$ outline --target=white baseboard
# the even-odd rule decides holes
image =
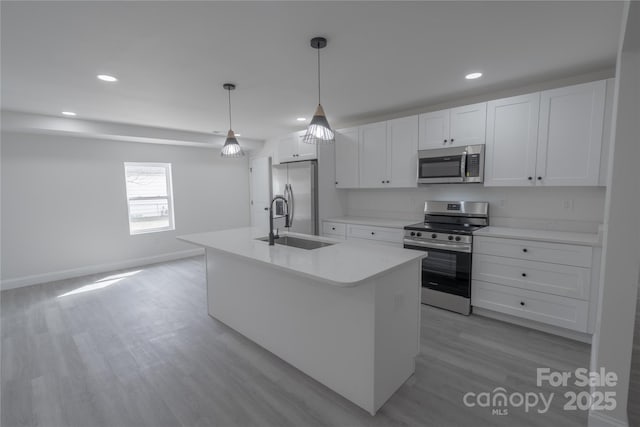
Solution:
[[[135,267],[179,259],[200,255],[204,254],[204,249],[198,248],[147,257],[133,259],[111,263],[101,264],[53,272],[8,279],[0,281],[0,290],[6,290],[66,279],[88,275]]]
[[[595,411],[589,411],[588,424],[589,427],[629,427],[629,424],[627,420],[622,420],[612,417],[601,412]]]
[[[586,343],[591,345],[592,337],[590,334],[574,331],[567,329],[545,324],[538,322],[509,315],[473,306],[473,314],[491,318],[515,324],[548,333],[550,334],[562,336],[566,338]]]

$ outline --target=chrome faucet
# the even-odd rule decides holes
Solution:
[[[286,208],[285,221],[285,227],[289,228],[289,208],[287,199],[280,195],[276,195],[272,200],[269,207],[269,224],[270,228],[269,235],[269,245],[271,246],[275,244],[275,240],[276,236],[274,236],[273,229],[274,228],[273,223],[274,218],[273,215],[273,205],[276,200],[282,200],[285,204]]]

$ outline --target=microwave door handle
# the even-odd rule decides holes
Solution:
[[[461,180],[464,181],[466,180],[466,164],[467,154],[466,149],[462,154],[461,158],[460,167],[460,172]]]

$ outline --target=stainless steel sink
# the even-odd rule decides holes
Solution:
[[[314,240],[310,240],[291,236],[281,236],[275,240],[275,244],[294,247],[309,250],[315,249],[328,246],[334,245],[335,243],[322,242]],[[268,242],[269,238],[265,237],[257,238],[256,240]]]

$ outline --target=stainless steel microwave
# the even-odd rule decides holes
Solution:
[[[436,149],[418,150],[418,173],[417,180],[419,184],[444,183],[482,183],[484,179],[484,145],[472,145],[466,146]]]

